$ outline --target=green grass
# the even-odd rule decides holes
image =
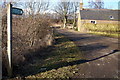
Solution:
[[[83,25],[87,30],[94,31],[102,32],[111,33],[115,33],[120,31],[119,28],[118,24],[97,24],[87,23]]]
[[[42,61],[44,63],[42,64],[39,65],[38,63],[36,64],[40,66],[36,66],[39,67],[41,67],[41,70],[42,68],[46,70],[43,70],[43,71],[38,73],[34,75],[27,76],[26,79],[33,78],[41,79],[44,78],[69,78],[75,75],[78,70],[77,68],[77,64],[70,66],[72,65],[68,65],[69,62],[73,62],[74,61],[83,59],[82,52],[80,52],[78,47],[74,44],[75,43],[71,41],[67,38],[62,35],[56,34],[55,36],[55,40],[56,42],[54,46],[54,49],[49,53],[50,55]]]
[[[103,32],[97,32],[91,31],[87,33],[94,34],[104,36],[117,38],[120,38],[119,34],[115,33],[117,34],[113,33],[109,33]]]
[[[117,24],[102,24],[104,23],[98,24],[87,23],[82,26],[86,27],[84,28],[91,32],[88,33],[90,33],[104,36],[114,37],[118,38],[119,37],[118,34],[120,31],[119,25]]]

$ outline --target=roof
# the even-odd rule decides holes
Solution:
[[[109,20],[120,21],[120,19],[118,17],[118,12],[120,12],[120,10],[116,10],[102,9],[82,9],[84,10],[80,10],[81,16],[82,19],[86,19],[95,20]]]

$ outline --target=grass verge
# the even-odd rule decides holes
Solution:
[[[119,34],[115,33],[111,33],[101,32],[97,32],[91,31],[87,33],[98,35],[105,36],[109,37],[120,38]]]
[[[62,35],[56,34],[55,36],[55,40],[56,42],[54,46],[54,49],[49,53],[50,55],[42,61],[44,63],[39,66],[41,66],[39,70],[41,70],[40,72],[34,75],[30,75],[25,78],[28,79],[32,79],[30,78],[34,79],[32,78],[37,79],[50,78],[54,79],[52,78],[69,78],[75,75],[75,73],[76,75],[78,70],[77,68],[77,64],[73,65],[69,65],[68,63],[73,62],[77,60],[79,60],[83,59],[82,53],[80,52],[78,47],[74,44],[75,43],[71,41]]]
[[[83,25],[88,32],[89,30],[88,34],[89,33],[105,36],[117,38],[120,38],[118,34],[119,34],[120,31],[119,24],[113,24],[101,23],[95,24],[89,23],[85,23],[87,24],[83,24]]]

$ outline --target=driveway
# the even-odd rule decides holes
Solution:
[[[64,29],[56,29],[59,33],[64,35],[74,42],[79,48],[82,52],[82,56],[83,55],[87,62],[78,65],[78,69],[79,69],[77,73],[79,73],[73,77],[76,78],[118,78],[118,55],[120,52],[118,48],[118,39],[114,38],[105,37],[91,34],[81,33],[77,31],[70,30]]]

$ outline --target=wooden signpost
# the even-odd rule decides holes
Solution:
[[[11,77],[12,77],[12,14],[18,15],[22,15],[23,14],[23,10],[18,8],[12,8],[12,4],[10,2],[7,6],[7,47],[8,61],[9,64],[8,69],[8,76]]]

